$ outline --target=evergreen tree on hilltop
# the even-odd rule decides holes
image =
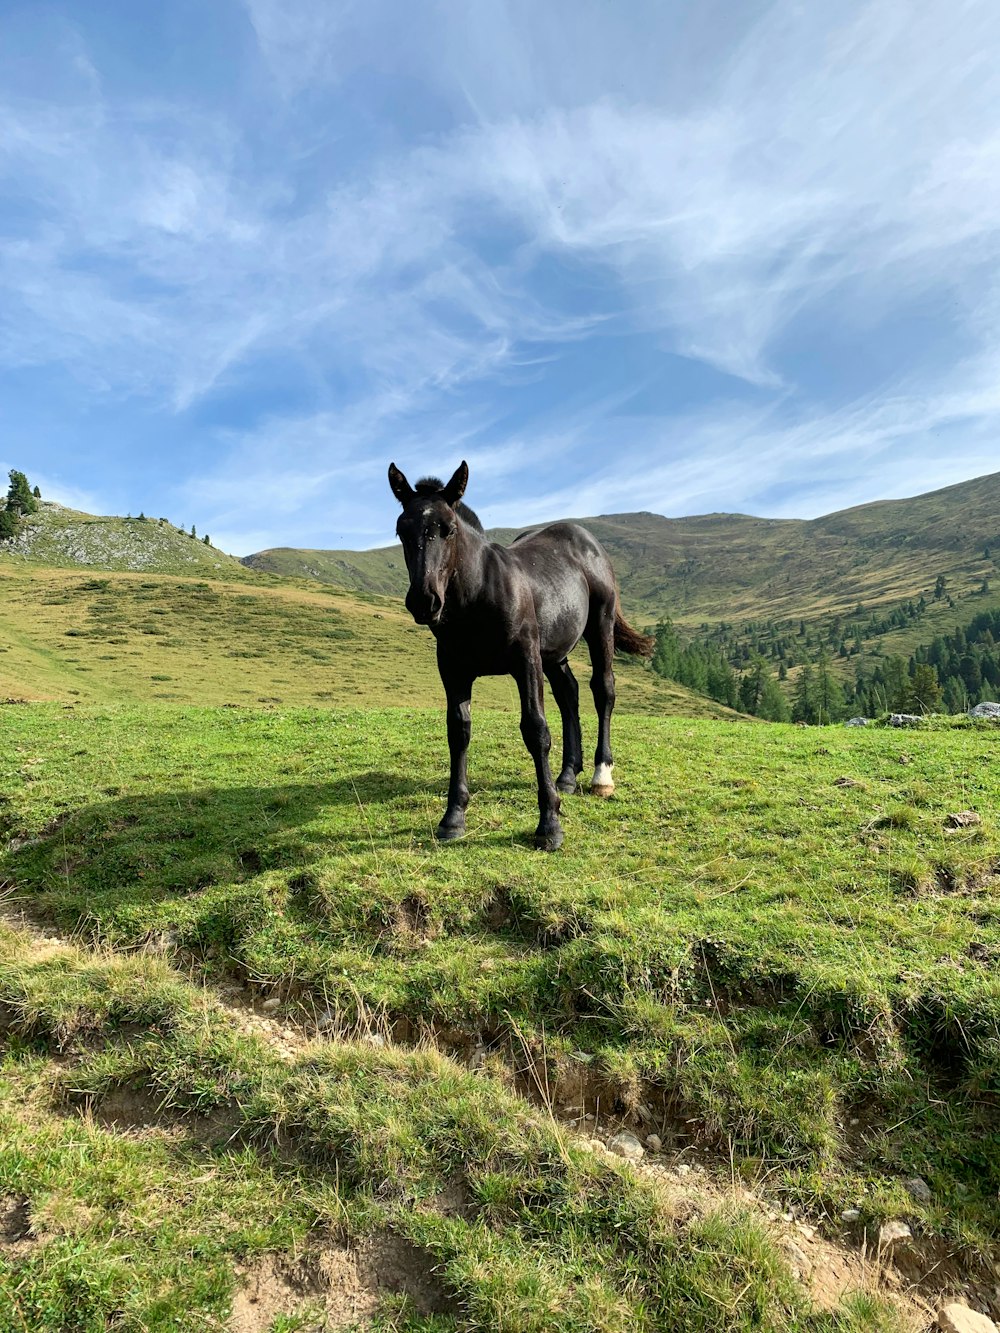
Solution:
[[[9,473],[9,486],[5,502],[0,509],[0,541],[12,540],[19,533],[24,515],[36,512],[38,508],[38,501],[32,491],[24,473],[12,468]]]
[[[26,475],[15,469],[9,471],[9,487],[7,495],[7,509],[21,516],[36,512],[38,508],[38,504],[29,484]]]
[[[0,542],[10,540],[17,535],[20,525],[19,514],[4,505],[0,510]]]
[[[37,500],[41,499],[41,494],[39,486],[35,485],[32,492],[33,496]]]

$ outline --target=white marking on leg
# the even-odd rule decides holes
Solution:
[[[596,766],[591,784],[591,789],[596,795],[609,796],[613,793],[615,786],[612,775],[613,765],[605,764],[600,764]]]

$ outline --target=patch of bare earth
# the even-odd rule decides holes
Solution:
[[[382,1235],[352,1247],[332,1242],[313,1246],[296,1258],[270,1254],[242,1271],[228,1327],[229,1333],[265,1333],[279,1315],[302,1315],[314,1320],[316,1329],[334,1329],[369,1324],[384,1296],[404,1294],[417,1312],[427,1315],[446,1311],[451,1303],[434,1274],[430,1258],[424,1251],[395,1235]]]
[[[28,1199],[22,1196],[0,1194],[0,1252],[10,1257],[15,1257],[28,1251],[36,1241],[32,1234],[30,1208]]]

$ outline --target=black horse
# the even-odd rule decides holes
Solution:
[[[535,836],[536,847],[552,851],[562,844],[559,792],[574,792],[583,764],[578,685],[566,658],[582,637],[586,640],[593,667],[591,685],[599,721],[592,792],[605,798],[613,793],[610,721],[615,699],[613,651],[650,656],[654,641],[630,628],[621,615],[613,569],[605,551],[586,529],[571,523],[558,523],[518,537],[509,549],[488,541],[477,515],[461,502],[468,482],[468,465],[463,461],[447,484],[426,477],[413,488],[393,463],[388,470],[390,487],[403,509],[397,525],[411,582],[405,603],[416,623],[429,625],[437,641],[437,660],[447,699],[447,726],[451,768],[447,808],[436,833],[444,841],[464,835],[468,801],[467,754],[471,733],[470,707],[473,681],[479,676],[511,674],[517,683],[521,702],[521,734],[536,767],[540,816]],[[544,712],[543,673],[549,680],[563,720],[563,769],[554,784],[549,767],[551,740]]]

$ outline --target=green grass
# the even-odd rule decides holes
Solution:
[[[1,710],[0,826],[12,842],[3,867],[18,891],[55,920],[118,949],[164,939],[214,976],[233,969],[298,1013],[328,1009],[340,1031],[374,1023],[406,1043],[429,1034],[461,1055],[483,1045],[497,1072],[521,1069],[515,1085],[627,1119],[642,1100],[654,1106],[668,1140],[716,1146],[745,1173],[763,1172],[785,1197],[822,1214],[856,1206],[870,1225],[895,1215],[974,1254],[991,1252],[998,1234],[1000,1017],[996,732],[971,726],[898,732],[739,726],[673,719],[618,718],[615,800],[565,799],[566,847],[551,857],[529,851],[536,796],[513,718],[485,712],[475,719],[468,840],[442,848],[432,840],[446,778],[440,713],[33,707]],[[931,1183],[933,1203],[914,1205],[900,1183],[915,1174]],[[946,831],[946,814],[971,807],[984,816],[980,827]]]
[[[346,706],[376,699],[400,706],[439,706],[443,698],[430,632],[415,626],[401,605],[388,599],[336,593],[315,584],[305,587],[271,581],[261,586],[159,574],[89,573],[6,564],[0,559],[0,698],[98,702],[165,700],[180,703]],[[657,676],[641,663],[625,658],[616,665],[621,710],[700,716],[736,716],[720,705]],[[501,710],[518,707],[514,681],[504,676],[477,682],[476,703]],[[580,651],[573,657],[583,680],[589,679],[590,664]]]
[[[101,958],[71,947],[39,947],[0,925],[0,1007],[7,1035],[0,1061],[0,1199],[31,1222],[0,1243],[0,1326],[4,1331],[221,1328],[244,1273],[274,1255],[289,1255],[288,1268],[352,1242],[405,1251],[420,1273],[425,1306],[403,1294],[383,1301],[379,1328],[428,1333],[505,1329],[506,1333],[784,1328],[815,1332],[872,1328],[846,1306],[839,1315],[811,1312],[759,1222],[734,1207],[677,1216],[651,1186],[575,1145],[557,1127],[494,1079],[471,1073],[436,1051],[315,1042],[286,1062],[253,1035],[240,1035],[194,984],[149,956]],[[315,1327],[302,1291],[270,1328]],[[129,1096],[130,1119],[123,1120],[121,1094]]]

